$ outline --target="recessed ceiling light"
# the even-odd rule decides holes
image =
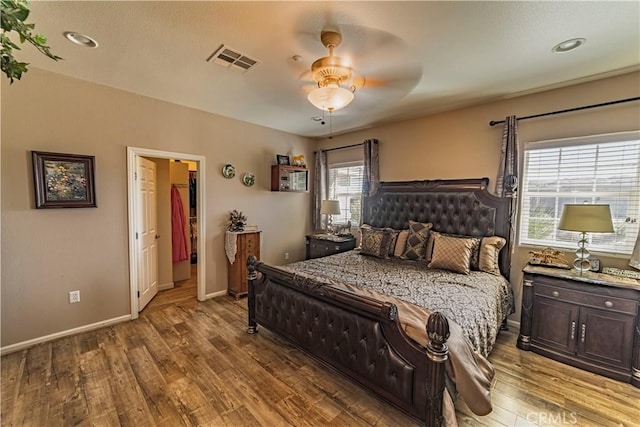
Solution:
[[[323,118],[319,116],[318,116],[311,117],[311,120],[316,121],[321,121],[322,119]]]
[[[570,51],[575,49],[582,45],[586,42],[586,38],[575,38],[566,40],[556,45],[552,48],[552,52],[558,53],[562,53]]]
[[[76,32],[69,31],[62,33],[66,38],[73,43],[82,46],[92,48],[97,48],[99,44],[95,40],[88,36]]]

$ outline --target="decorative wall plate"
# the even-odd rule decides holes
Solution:
[[[222,169],[222,174],[225,178],[230,179],[234,177],[235,177],[236,172],[234,166],[230,164],[226,164]]]
[[[245,173],[243,176],[242,181],[244,185],[250,187],[254,185],[255,183],[255,178],[254,174],[250,173]]]

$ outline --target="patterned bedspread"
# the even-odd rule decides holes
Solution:
[[[474,270],[468,275],[427,268],[424,262],[409,261],[396,258],[382,259],[360,255],[357,250],[344,253],[290,264],[280,267],[287,270],[309,274],[351,284],[357,287],[388,295],[441,313],[458,324],[476,351],[486,357],[491,352],[503,319],[510,313],[513,306],[513,294],[509,283],[504,277]]]

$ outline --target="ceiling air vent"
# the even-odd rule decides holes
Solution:
[[[250,58],[234,49],[224,45],[223,45],[209,57],[207,61],[224,67],[237,69],[244,72],[248,71],[260,63],[257,59]]]

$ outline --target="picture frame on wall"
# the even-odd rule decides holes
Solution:
[[[50,208],[78,208],[97,207],[95,191],[95,160],[95,156],[32,151],[32,160],[34,183],[35,207],[39,209]]]
[[[280,165],[290,165],[290,159],[288,155],[276,155],[277,159],[277,164]]]

